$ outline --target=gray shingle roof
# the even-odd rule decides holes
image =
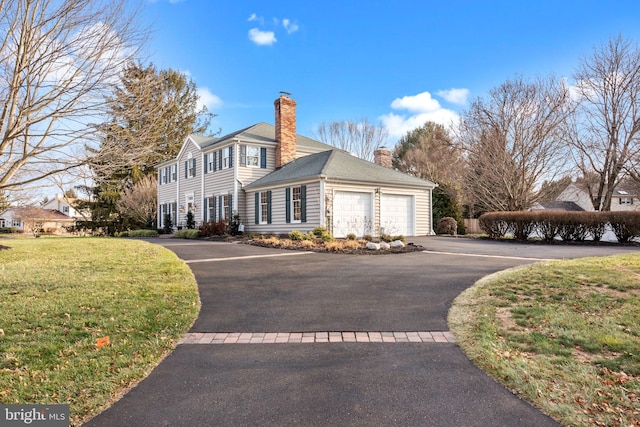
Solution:
[[[214,145],[226,143],[236,138],[245,142],[250,142],[271,143],[276,144],[275,135],[275,126],[269,124],[264,122],[261,122],[248,127],[223,136],[219,138],[209,138],[201,143],[196,141],[202,149],[204,149]],[[296,134],[296,142],[297,146],[315,151],[323,151],[335,148],[334,147],[298,134]]]
[[[351,155],[341,150],[332,149],[329,150],[299,158],[288,163],[282,167],[248,185],[245,189],[250,189],[315,178],[325,177],[329,179],[363,182],[369,182],[377,184],[432,188],[436,185],[429,181],[419,179],[397,171],[379,166]]]

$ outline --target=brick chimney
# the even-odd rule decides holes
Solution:
[[[385,147],[380,147],[374,151],[374,163],[380,166],[391,169],[392,167],[392,153]]]
[[[274,101],[275,111],[275,138],[277,143],[275,157],[275,166],[278,168],[295,159],[296,155],[296,101],[292,99],[285,93],[281,93],[281,96]]]

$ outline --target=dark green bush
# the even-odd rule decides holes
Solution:
[[[356,234],[352,233],[348,233],[350,234],[347,234],[346,239],[349,240],[356,240],[357,238]]]
[[[194,215],[192,211],[188,211],[187,213],[186,220],[186,228],[189,229],[195,229],[195,220]]]

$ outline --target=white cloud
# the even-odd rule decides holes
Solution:
[[[283,26],[289,35],[295,32],[299,29],[299,27],[297,23],[292,23],[288,18],[284,18],[282,21]]]
[[[257,16],[256,12],[255,14],[254,12],[248,19],[249,22],[255,21],[260,23],[262,25],[264,24],[264,20],[263,17]]]
[[[270,31],[262,31],[257,28],[253,28],[248,32],[249,39],[253,42],[258,45],[271,45],[278,41],[277,40],[274,32]]]
[[[400,138],[409,131],[423,125],[428,121],[432,121],[447,126],[453,125],[459,120],[459,116],[455,111],[443,108],[437,100],[432,98],[430,92],[423,92],[416,95],[397,98],[391,103],[391,107],[395,110],[406,110],[411,114],[398,114],[393,112],[380,116],[379,118],[389,133],[389,138]]]
[[[465,88],[451,88],[453,89],[437,91],[437,95],[449,102],[455,104],[461,105],[465,105],[467,101],[469,94],[469,90]]]
[[[439,102],[433,98],[429,92],[423,92],[414,96],[405,96],[401,98],[397,98],[392,102],[391,107],[394,109],[403,109],[412,112],[423,112],[432,111],[440,108]]]
[[[222,100],[218,96],[214,94],[206,87],[202,87],[197,89],[198,101],[198,107],[199,109],[203,106],[207,107],[208,110],[219,107],[223,104]]]

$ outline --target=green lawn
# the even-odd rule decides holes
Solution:
[[[70,403],[72,425],[76,425],[98,413],[147,375],[172,348],[195,320],[200,306],[195,279],[187,266],[168,250],[142,241],[98,238],[45,238],[38,239],[0,239],[0,402],[4,404],[21,403]],[[99,349],[97,339],[108,336],[111,343]]]
[[[483,279],[456,299],[449,315],[449,323],[461,347],[479,367],[565,425],[578,426],[640,426],[640,254],[539,263],[496,274]]]

